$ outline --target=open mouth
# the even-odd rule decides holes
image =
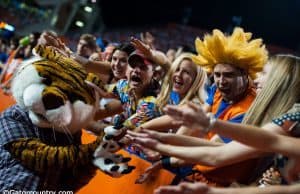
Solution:
[[[120,75],[118,74],[123,74],[123,71],[119,70],[114,70],[114,73]]]
[[[175,87],[179,87],[183,86],[184,82],[178,79],[175,79],[174,81],[174,85]]]
[[[132,82],[141,83],[142,81],[140,77],[136,75],[132,75],[131,78],[131,80]]]
[[[228,93],[230,90],[230,88],[226,88],[228,87],[224,88],[219,88],[220,91],[224,93]]]

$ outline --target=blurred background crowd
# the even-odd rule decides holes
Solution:
[[[78,41],[81,34],[86,33],[93,34],[102,50],[110,43],[118,43],[129,39],[130,36],[134,36],[139,37],[139,33],[148,31],[155,36],[156,48],[166,52],[170,48],[177,48],[182,45],[193,47],[194,41],[197,36],[201,37],[205,32],[209,32],[215,27],[227,32],[231,32],[234,26],[241,26],[249,31],[253,32],[255,36],[263,38],[271,55],[285,51],[294,53],[300,50],[300,40],[299,36],[300,28],[297,24],[297,18],[300,18],[300,11],[299,13],[300,2],[296,0],[291,0],[287,2],[277,1],[271,3],[268,1],[245,1],[241,2],[236,0],[228,1],[169,1],[158,1],[156,0],[142,3],[138,0],[122,1],[94,0],[55,0],[51,1],[41,0],[0,0],[0,25],[1,63],[5,63],[10,51],[17,47],[20,39],[34,32],[41,32],[44,30],[52,30],[58,33],[70,48],[75,50]]]

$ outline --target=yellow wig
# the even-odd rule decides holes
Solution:
[[[246,70],[251,78],[254,79],[256,75],[256,73],[261,71],[268,58],[268,53],[265,47],[262,43],[262,39],[255,39],[250,41],[252,33],[246,32],[241,28],[235,28],[231,36],[225,36],[220,30],[214,29],[212,35],[205,35],[203,41],[198,38],[195,41],[195,45],[198,55],[193,57],[194,62],[202,67],[209,72],[212,72],[216,64],[229,64],[242,69]]]

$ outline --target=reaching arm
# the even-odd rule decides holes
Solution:
[[[259,156],[259,152],[256,151],[251,148],[235,142],[221,146],[211,147],[212,146],[206,147],[188,147],[176,146],[164,145],[162,144],[157,146],[155,149],[163,154],[175,157],[187,161],[191,163],[204,165],[209,166],[220,167],[225,166],[249,159],[254,158]]]
[[[110,116],[112,116],[116,114],[121,114],[119,113],[123,112],[123,108],[121,102],[119,100],[115,99],[108,103],[104,106],[104,109],[101,109],[97,110],[96,114],[95,115],[94,120],[100,120]]]
[[[169,129],[176,129],[180,126],[178,125],[173,124],[173,120],[170,116],[166,115],[164,115],[159,117],[158,117],[144,123],[140,126],[134,129],[134,131],[138,132],[139,131],[143,128],[145,128],[151,130],[159,131],[168,132]]]
[[[147,58],[151,59],[159,65],[166,70],[168,70],[171,64],[169,60],[166,55],[162,52],[157,50],[152,49],[150,46],[144,43],[140,40],[136,38],[132,37],[131,38],[131,42],[134,46],[137,49],[144,53],[147,57]]]
[[[201,138],[193,137],[185,135],[179,134],[170,133],[158,132],[151,130],[141,129],[138,131],[143,133],[134,133],[128,130],[128,134],[133,137],[138,139],[141,138],[147,138],[154,139],[160,142],[165,144],[169,144],[177,146],[218,146],[223,145],[222,143],[214,142]]]
[[[189,183],[185,182],[183,183],[178,184],[180,185],[172,186],[162,186],[155,190],[154,194],[180,194],[184,193],[195,194],[245,194],[296,194],[300,193],[300,184],[291,185],[287,186],[279,185],[281,186],[271,186],[263,188],[254,187],[234,188],[223,188],[209,187],[209,186],[205,184],[200,182],[194,183]]]
[[[138,137],[133,137],[133,142],[140,144],[145,147],[160,152],[161,154],[170,156],[178,158],[187,161],[191,163],[195,163],[210,166],[214,166],[219,167],[224,166],[242,161],[248,159],[257,157],[261,155],[261,152],[237,142],[232,142],[219,146],[201,146],[203,147],[196,146],[190,147],[182,146],[175,146],[163,143],[159,141],[154,138],[145,136],[145,137],[140,136]]]
[[[88,60],[86,64],[85,65],[86,70],[89,72],[104,74],[109,74],[111,71],[111,67],[110,62],[104,61],[96,61]]]
[[[295,138],[285,136],[284,131],[279,126],[272,123],[267,124],[263,127],[264,131],[260,128],[254,126],[238,124],[226,122],[219,120],[217,120],[214,127],[213,131],[222,135],[230,137],[247,145],[252,146],[258,149],[273,152],[277,152],[287,156],[300,157],[300,153],[298,149],[294,149],[300,146],[300,140]],[[280,132],[282,134],[276,134]]]
[[[209,192],[206,194],[241,194],[239,193],[248,194],[296,194],[300,193],[300,184],[295,184],[297,185],[282,186],[284,185],[276,186],[271,186],[263,188],[254,187],[242,188],[211,188]]]
[[[72,52],[59,38],[52,35],[46,32],[42,34],[39,40],[39,44],[50,46],[54,46],[53,47],[58,49],[59,51],[63,53],[67,56],[70,56],[75,60],[85,67],[88,72],[98,73],[103,74],[109,74],[111,70],[111,67],[109,62],[103,61],[92,61],[85,58],[77,55],[73,53]]]
[[[104,61],[96,61],[90,60],[84,57],[80,56],[76,54],[72,54],[71,57],[83,66],[86,70],[86,71],[94,73],[105,74],[109,74],[111,71],[111,67],[110,62]]]
[[[296,145],[300,145],[300,141],[294,138],[284,137],[288,134],[284,132],[283,127],[271,123],[267,124],[261,128],[249,125],[232,123],[224,121],[217,119],[214,123],[210,123],[211,121],[202,108],[194,104],[188,103],[188,105],[185,109],[181,109],[175,106],[168,106],[164,111],[175,119],[173,120],[178,120],[182,124],[190,127],[197,130],[206,131],[202,129],[212,128],[212,131],[221,135],[227,136],[250,146],[252,146],[262,150],[282,153],[283,154],[289,156],[300,157],[300,152],[295,149]],[[213,126],[209,125],[213,124]]]

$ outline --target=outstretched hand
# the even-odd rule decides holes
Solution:
[[[168,105],[164,108],[164,112],[170,116],[174,119],[174,124],[179,125],[183,125],[189,128],[194,129],[204,129],[208,127],[209,125],[209,119],[205,112],[201,107],[200,105],[197,105],[191,102],[189,102],[183,107],[181,107],[172,105]]]
[[[144,32],[146,33],[141,33],[140,35],[141,41],[142,41],[146,44],[150,46],[150,48],[155,49],[154,46],[155,37],[149,32]]]
[[[200,182],[196,183],[191,183],[183,182],[178,185],[174,186],[162,186],[155,190],[154,193],[155,194],[184,194],[182,193],[191,194],[208,194],[210,189],[206,184]]]
[[[145,57],[150,59],[152,58],[151,47],[140,40],[134,37],[131,37],[131,43],[134,47],[145,55]]]
[[[94,89],[94,93],[95,97],[106,98],[112,97],[112,95],[104,90],[104,89],[101,88],[95,84],[89,81],[85,80],[85,83],[90,87]]]
[[[55,36],[50,33],[44,32],[44,34],[43,32],[38,40],[38,44],[44,45],[46,46],[50,46],[54,48],[57,51],[65,56],[70,56],[71,52],[71,51],[59,38]]]
[[[126,137],[130,139],[132,143],[138,144],[144,147],[152,149],[156,149],[154,148],[159,144],[159,140],[156,139],[155,132],[154,133],[149,130],[142,129],[141,132],[143,133],[138,133],[131,131],[128,130],[127,133]]]
[[[162,170],[162,166],[161,161],[156,161],[158,162],[153,163],[151,166],[146,169],[144,173],[143,173],[136,179],[135,183],[137,184],[141,184],[146,182],[152,179],[155,179],[155,173],[157,173],[161,168]]]

